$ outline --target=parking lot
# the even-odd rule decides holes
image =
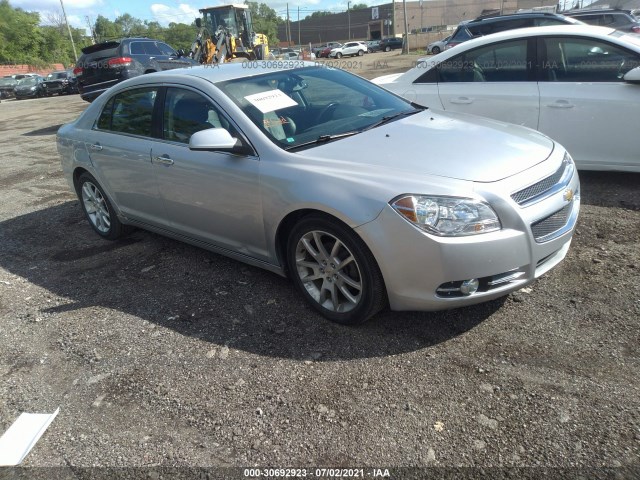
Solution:
[[[76,95],[19,101],[11,100],[0,103],[0,350],[0,432],[4,432],[22,412],[61,412],[24,462],[24,466],[363,467],[435,466],[440,467],[513,467],[616,468],[624,478],[639,478],[640,462],[640,174],[582,172],[582,209],[572,247],[565,261],[527,289],[483,305],[437,313],[384,312],[359,328],[346,328],[327,321],[305,304],[288,279],[140,229],[118,243],[103,241],[91,230],[62,175],[54,137],[60,125],[75,118],[88,105]],[[367,78],[406,69],[418,58],[392,52],[333,62]],[[416,151],[429,152],[417,142]]]

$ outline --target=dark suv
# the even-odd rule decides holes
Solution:
[[[148,73],[198,65],[193,59],[184,56],[183,51],[177,52],[164,42],[147,38],[128,38],[120,40],[105,42],[89,46],[82,49],[83,54],[79,59],[73,72],[78,78],[78,88],[83,99],[90,102],[110,87],[126,79]]]
[[[571,24],[580,24],[583,22],[557,14],[545,12],[528,12],[503,15],[493,15],[481,16],[473,20],[461,23],[453,33],[445,48],[449,49],[460,43],[464,42],[473,38],[503,31],[520,28],[543,26]]]
[[[608,27],[627,32],[636,33],[640,34],[640,23],[630,10],[610,9],[584,9],[580,10],[572,10],[562,13],[576,19],[588,24],[593,25]]]
[[[391,37],[387,38],[381,40],[379,44],[379,50],[386,52],[395,49],[402,49],[403,45],[403,38],[398,38]]]
[[[57,93],[61,95],[64,93],[68,94],[77,93],[77,80],[71,71],[65,71],[55,71],[48,74],[43,83],[44,91],[47,96],[50,96]]]

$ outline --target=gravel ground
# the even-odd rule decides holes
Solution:
[[[516,467],[613,468],[621,478],[640,477],[640,243],[640,174],[582,173],[583,208],[572,248],[564,262],[529,288],[480,306],[436,313],[382,313],[360,328],[332,325],[306,306],[287,279],[139,229],[119,243],[103,241],[90,228],[61,174],[54,136],[59,125],[76,117],[86,106],[76,95],[23,101],[2,101],[0,110],[0,432],[4,432],[21,412],[61,412],[22,465],[28,466],[195,467],[249,466],[394,467]],[[373,53],[355,71],[369,78],[402,68],[413,58]]]

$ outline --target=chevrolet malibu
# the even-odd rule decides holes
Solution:
[[[327,319],[346,324],[360,323],[387,306],[394,310],[436,310],[470,305],[496,298],[529,284],[560,262],[568,251],[579,210],[579,181],[572,159],[562,146],[530,129],[471,116],[434,112],[413,104],[357,76],[338,69],[297,63],[298,68],[272,68],[268,65],[232,64],[155,73],[124,81],[96,99],[77,120],[60,128],[56,139],[63,170],[93,230],[104,239],[115,240],[134,226],[154,231],[290,277],[300,294]]]

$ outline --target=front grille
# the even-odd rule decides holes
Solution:
[[[570,218],[573,206],[573,201],[560,210],[532,224],[531,227],[536,242],[541,243],[553,239],[559,231],[563,230],[569,219]]]
[[[547,193],[551,194],[555,191],[554,187],[565,177],[570,178],[568,174],[567,169],[571,167],[571,163],[566,156],[561,165],[555,173],[515,193],[511,194],[511,198],[517,203],[522,206],[523,205],[529,204],[544,197]]]

